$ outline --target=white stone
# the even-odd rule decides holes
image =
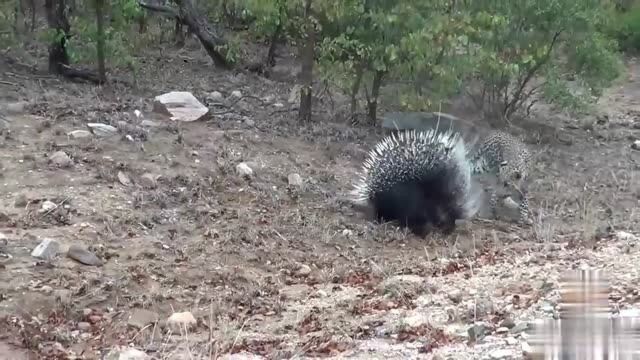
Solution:
[[[249,177],[253,175],[253,171],[246,163],[242,162],[236,166],[236,172],[240,175]]]
[[[31,256],[42,259],[46,260],[50,260],[58,254],[60,246],[58,242],[50,238],[46,238],[31,252]]]
[[[94,134],[99,137],[108,137],[117,134],[118,131],[116,127],[107,124],[99,123],[87,123],[86,125],[88,126],[93,133]]]
[[[199,120],[206,116],[210,110],[189,92],[179,91],[175,91],[156,96],[154,99],[153,111],[162,114],[169,116],[171,120],[190,122]]]

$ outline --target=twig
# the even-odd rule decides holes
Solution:
[[[19,86],[18,84],[6,81],[4,81],[0,80],[0,84],[15,86],[17,86],[15,87]]]

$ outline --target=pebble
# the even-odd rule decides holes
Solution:
[[[468,336],[471,341],[476,341],[480,340],[484,338],[487,332],[487,328],[484,324],[478,323],[468,328],[467,332]]]
[[[50,238],[46,238],[31,252],[31,256],[45,260],[50,260],[54,258],[59,252],[60,246],[58,242]]]
[[[447,294],[448,298],[455,304],[459,304],[462,300],[462,292],[458,290],[453,290],[453,291]]]
[[[14,207],[19,208],[26,207],[28,203],[28,199],[26,195],[24,194],[19,194],[15,197],[14,202]]]
[[[515,356],[514,352],[508,349],[497,349],[499,350],[495,350],[490,353],[490,358],[493,359],[511,359],[515,357]]]
[[[500,328],[496,329],[496,333],[501,334],[503,334],[509,332],[509,329],[506,327],[498,327]]]
[[[308,265],[304,264],[302,264],[299,268],[296,273],[299,276],[307,276],[311,274],[312,270]]]
[[[150,173],[146,173],[141,176],[139,180],[139,184],[144,188],[149,189],[155,189],[157,186],[157,179],[158,177]]]
[[[240,98],[242,97],[242,93],[238,90],[234,90],[231,94],[232,97]]]
[[[99,123],[88,123],[86,124],[93,133],[94,134],[99,137],[106,137],[111,136],[117,133],[118,131],[116,127],[107,124]]]
[[[67,254],[68,257],[82,264],[90,266],[101,266],[103,261],[93,253],[78,245],[73,245],[69,247]]]
[[[120,171],[117,174],[118,181],[123,185],[125,186],[129,186],[131,185],[131,181],[128,176],[124,173]]]
[[[106,355],[105,360],[143,360],[152,359],[147,354],[142,351],[129,347],[117,347],[113,349]]]
[[[157,322],[159,319],[159,315],[155,312],[145,309],[135,309],[130,315],[127,324],[135,328],[139,329],[143,328],[148,325]]]
[[[303,182],[303,181],[300,175],[296,173],[293,173],[288,175],[288,181],[289,185],[298,187],[302,186]]]
[[[89,131],[85,130],[74,130],[66,134],[71,138],[76,139],[90,138],[92,135],[93,134]]]
[[[57,151],[52,154],[49,158],[49,162],[54,165],[61,168],[65,168],[69,167],[73,164],[73,160],[63,151]]]
[[[277,108],[283,108],[284,106],[284,104],[279,102],[275,103],[272,105]]]
[[[636,150],[640,150],[640,140],[635,140],[633,144],[631,146],[632,149]]]
[[[91,324],[87,322],[80,322],[77,324],[77,328],[83,332],[90,331],[91,327]]]
[[[517,324],[510,329],[510,332],[514,334],[520,333],[525,331],[528,330],[529,326],[528,323],[524,322]]]
[[[236,172],[240,175],[244,177],[250,177],[253,175],[253,171],[246,163],[242,162],[236,166]]]
[[[182,312],[178,313],[173,313],[167,320],[167,325],[174,331],[178,332],[186,327],[188,329],[196,326],[197,322],[195,318],[191,312]]]
[[[52,211],[58,207],[58,205],[51,201],[47,200],[42,203],[41,208],[39,211],[40,213],[44,213]]]
[[[209,93],[208,99],[214,101],[221,101],[223,100],[223,96],[220,92],[216,91],[212,91],[214,92]]]

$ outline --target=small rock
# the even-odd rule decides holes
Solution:
[[[121,184],[125,186],[129,186],[131,185],[131,181],[127,175],[120,171],[119,171],[117,175],[118,180]]]
[[[140,126],[145,127],[157,127],[161,125],[156,122],[151,120],[146,120],[146,119],[140,122]]]
[[[13,114],[15,115],[24,113],[27,105],[28,105],[28,102],[21,101],[23,102],[16,102],[7,104],[4,106],[4,110],[9,114]]]
[[[31,256],[42,259],[46,260],[50,260],[54,258],[59,252],[60,246],[58,242],[50,238],[46,238],[31,252]]]
[[[353,236],[353,231],[349,229],[344,229],[342,232],[342,234],[343,236],[348,237]]]
[[[499,334],[504,334],[508,332],[509,332],[509,328],[505,327],[498,327],[500,328],[496,329],[496,333]]]
[[[500,327],[505,327],[509,329],[513,328],[515,325],[515,323],[511,316],[508,316],[500,323]]]
[[[90,266],[101,266],[103,261],[93,253],[80,246],[76,245],[73,245],[69,247],[67,254],[68,257],[82,264]]]
[[[40,290],[41,291],[46,294],[49,294],[53,292],[53,291],[52,287],[48,286],[49,285],[45,285],[41,287]]]
[[[554,311],[554,307],[553,305],[548,303],[544,303],[540,309],[546,313],[553,313]]]
[[[240,98],[242,97],[242,93],[238,90],[236,90],[231,93],[231,96],[236,98]]]
[[[208,100],[220,102],[224,99],[222,94],[221,93],[217,91],[214,91],[210,93],[209,94],[207,98],[208,98]]]
[[[289,96],[288,101],[290,104],[294,104],[298,102],[299,102],[300,96],[301,87],[298,83],[297,85],[294,85],[290,92]]]
[[[69,167],[73,164],[73,160],[63,151],[58,151],[54,153],[49,157],[49,162],[60,168],[65,168]]]
[[[182,312],[180,313],[173,313],[167,320],[167,325],[175,331],[185,330],[185,326],[188,329],[196,326],[197,322],[195,318],[191,312]]]
[[[303,182],[303,181],[300,175],[296,173],[293,173],[288,175],[288,181],[289,185],[298,187],[302,186]]]
[[[152,359],[145,352],[129,347],[117,347],[113,349],[106,355],[105,360],[145,360]]]
[[[139,184],[144,188],[149,189],[155,189],[157,186],[157,179],[158,177],[154,175],[149,173],[146,173],[141,176],[139,180]]]
[[[87,322],[79,322],[77,325],[78,330],[85,332],[90,331],[91,327],[91,324]]]
[[[245,119],[245,124],[248,126],[253,127],[255,125],[255,121],[249,118]]]
[[[490,298],[486,297],[479,297],[476,301],[470,302],[467,307],[467,319],[475,319],[484,317],[488,315],[494,311],[494,306],[493,302]]]
[[[250,177],[253,175],[253,171],[246,163],[242,162],[236,166],[236,172],[240,175],[244,177]]]
[[[71,304],[72,303],[71,292],[70,290],[64,289],[61,289],[54,291],[54,298],[62,305],[66,306]]]
[[[75,130],[68,133],[67,134],[70,138],[77,139],[89,138],[93,135],[92,134],[90,131],[84,130]]]
[[[117,134],[118,131],[116,127],[107,124],[99,123],[88,123],[86,124],[89,129],[90,129],[92,133],[99,137],[108,137]]]
[[[19,208],[26,207],[28,203],[28,199],[26,195],[24,194],[17,194],[14,200],[14,207]]]
[[[471,341],[478,341],[484,338],[487,333],[487,328],[484,324],[480,323],[477,323],[470,327],[467,331],[468,336]]]
[[[635,140],[633,144],[631,146],[632,149],[636,150],[640,150],[640,140]]]
[[[516,202],[509,196],[510,197],[506,197],[503,201],[503,203],[507,208],[512,209],[518,209],[519,207],[518,203]]]
[[[639,237],[633,234],[623,231],[619,231],[617,232],[616,233],[616,238],[619,240],[623,241],[627,241],[638,242],[640,239]]]
[[[308,265],[302,263],[296,273],[296,275],[303,277],[305,277],[311,274],[312,270]]]
[[[512,337],[507,337],[505,340],[506,344],[509,345],[515,345],[519,342],[518,341],[516,338]]]
[[[533,351],[531,347],[527,342],[523,342],[521,345],[522,354],[526,356],[527,356],[531,355]]]
[[[495,350],[490,353],[490,358],[493,359],[499,360],[500,359],[511,359],[515,358],[515,354],[512,350],[508,349],[497,349],[499,350]]]
[[[462,300],[462,292],[458,290],[453,290],[453,291],[447,294],[448,298],[455,304],[459,304]]]
[[[159,319],[159,315],[155,312],[149,310],[143,309],[135,309],[130,315],[127,323],[128,325],[138,329],[141,329],[150,324],[156,323]]]
[[[51,201],[47,200],[43,202],[40,209],[39,210],[40,213],[45,213],[50,212],[57,208],[58,206],[58,205]]]
[[[279,102],[276,103],[274,103],[273,106],[277,108],[283,108],[284,106],[285,105]]]
[[[81,312],[83,312],[83,316],[86,317],[90,316],[93,312],[94,311],[90,308],[86,308]]]
[[[528,330],[529,329],[529,325],[527,322],[523,322],[517,324],[510,329],[510,332],[513,334],[521,333]]]

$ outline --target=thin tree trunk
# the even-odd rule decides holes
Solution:
[[[379,95],[382,82],[385,72],[383,71],[377,70],[374,74],[371,97],[368,101],[368,117],[371,125],[375,125],[377,120],[377,108]]]
[[[277,47],[278,42],[281,34],[282,28],[282,16],[280,16],[280,20],[270,39],[270,43],[267,55],[266,64],[269,67],[273,67],[275,64],[275,55]]]
[[[31,33],[35,32],[36,23],[37,9],[36,4],[36,0],[31,0],[29,1],[31,13],[31,18],[30,31]]]
[[[300,49],[301,65],[300,82],[301,80],[300,103],[299,112],[298,116],[300,121],[305,122],[311,121],[312,113],[312,96],[313,74],[315,39],[315,29],[311,12],[311,6],[312,0],[305,0],[305,9],[306,29],[305,33],[306,37]]]
[[[359,64],[356,70],[356,76],[353,84],[351,89],[350,98],[350,116],[353,120],[355,118],[357,110],[357,96],[359,92],[361,86],[362,80],[364,73],[364,64]]]
[[[101,82],[105,82],[106,80],[105,51],[105,44],[104,23],[104,19],[103,15],[104,9],[104,5],[105,0],[95,0],[96,19],[97,27],[97,48],[98,72],[98,76]]]

